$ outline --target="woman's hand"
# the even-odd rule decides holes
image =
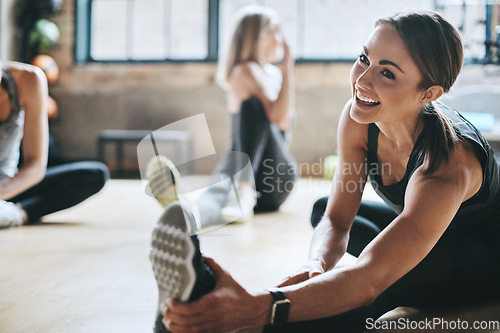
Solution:
[[[230,276],[230,274],[219,266],[213,259],[205,257],[207,263],[214,273],[217,280],[216,288],[210,293],[205,295],[198,300],[193,302],[182,302],[171,299],[167,300],[160,308],[164,317],[163,322],[167,329],[173,333],[182,332],[224,332],[233,331],[254,324],[252,317],[257,312],[254,306],[254,297],[250,294]]]
[[[323,263],[319,261],[310,261],[299,269],[297,273],[284,279],[277,287],[283,287],[300,283],[305,281],[311,278],[324,273],[325,271]]]
[[[287,42],[281,27],[279,27],[279,33],[281,37],[283,50],[283,58],[279,66],[282,71],[291,71],[293,68],[295,61],[295,60],[293,56],[290,51],[289,46]]]

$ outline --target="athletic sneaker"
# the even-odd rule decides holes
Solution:
[[[194,234],[201,229],[199,213],[195,206],[191,205],[189,201],[184,196],[179,193],[181,185],[181,177],[179,172],[171,160],[162,155],[157,155],[149,161],[146,167],[146,176],[148,180],[148,189],[162,207],[167,207],[171,202],[180,201],[183,207],[193,215],[193,228],[189,230],[191,234]]]
[[[148,180],[148,185],[151,192],[162,207],[165,207],[172,202],[179,200],[178,193],[178,182],[180,179],[180,175],[174,164],[167,158],[161,155],[157,155],[149,161],[146,167],[146,176]]]
[[[205,263],[200,251],[199,242],[196,235],[190,236],[188,223],[193,224],[193,216],[189,210],[183,208],[178,200],[168,205],[160,218],[152,236],[152,247],[150,257],[155,277],[157,281],[159,292],[158,308],[168,297],[184,301],[194,301],[215,288],[215,278],[211,270]],[[163,333],[167,331],[162,322],[162,315],[158,309],[154,333]]]
[[[254,208],[256,204],[257,195],[255,190],[250,186],[235,186],[234,191],[230,191],[229,199],[225,207],[221,211],[221,216],[223,220],[227,222],[244,223],[250,221],[254,214]]]
[[[23,221],[23,218],[21,212],[17,206],[17,205],[11,202],[0,200],[0,229],[5,228],[15,227],[21,225]]]

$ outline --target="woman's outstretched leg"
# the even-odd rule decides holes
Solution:
[[[102,189],[109,177],[109,172],[107,167],[101,162],[78,162],[65,164],[47,168],[46,174],[43,180],[38,184],[12,199],[11,201],[19,204],[27,214],[30,221],[35,221],[46,215],[65,209],[72,207],[88,198]]]
[[[297,322],[275,327],[266,327],[265,332],[361,332],[373,326],[374,321],[387,312],[399,306],[412,307],[423,309],[449,308],[455,306],[472,304],[500,298],[500,290],[497,283],[500,278],[500,263],[498,257],[500,247],[497,240],[500,235],[499,231],[473,230],[452,230],[446,231],[428,255],[414,268],[382,293],[371,304],[332,317],[316,320]]]
[[[250,159],[247,154],[237,151],[232,151],[223,155],[216,168],[212,173],[210,184],[200,198],[195,201],[201,216],[202,226],[209,226],[226,224],[234,221],[244,222],[253,215],[253,211],[256,201],[256,196],[254,175]]]

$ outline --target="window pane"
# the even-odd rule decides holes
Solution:
[[[467,1],[467,5],[463,8],[461,1],[446,1],[437,9],[456,27],[462,27],[461,35],[464,48],[464,54],[465,58],[472,58],[477,59],[485,57],[485,47],[484,43],[485,39],[485,24],[486,16],[485,3],[481,4],[480,1]]]
[[[297,5],[298,0],[220,0],[219,31],[219,39],[224,45],[229,42],[228,40],[232,23],[234,23],[234,14],[242,7],[252,4],[267,6],[274,9],[277,13],[286,38],[292,52],[296,54],[298,39],[297,33],[298,29],[297,20],[298,16]]]
[[[463,40],[465,57],[480,59],[484,57],[485,23],[485,3],[477,0],[465,0],[466,7],[461,0],[384,0],[382,6],[380,0],[359,0],[355,2],[346,0],[219,0],[219,46],[223,48],[236,11],[247,4],[259,4],[274,8],[280,18],[284,33],[295,57],[299,59],[354,59],[358,55],[361,46],[372,30],[375,20],[405,9],[425,9],[438,11],[460,30]],[[205,59],[208,55],[208,0],[87,0],[92,2],[90,26],[90,56],[96,60],[128,60]]]
[[[94,0],[92,3],[91,45],[91,57],[97,60],[120,59],[126,59],[127,49],[127,0]]]
[[[199,58],[207,58],[208,40],[208,0],[171,0],[171,12],[168,18],[171,23],[170,55],[169,53],[170,58],[184,58],[188,59]]]
[[[222,43],[224,45],[229,42],[228,39],[231,32],[232,26],[234,19],[234,15],[237,10],[246,5],[253,4],[257,4],[261,3],[257,0],[220,0],[219,13],[219,39]]]
[[[340,24],[343,22],[337,20],[352,11],[346,12],[342,15],[337,14],[343,10],[343,7],[348,5],[344,2],[340,3],[336,1],[313,0],[305,1],[304,12],[303,47],[300,56],[306,58],[327,58],[338,54],[340,49],[345,49],[345,46],[341,46],[339,39],[341,34],[339,30],[351,33],[350,29],[348,30]]]
[[[208,0],[92,0],[91,25],[91,56],[96,60],[147,60],[180,59],[203,59],[207,57],[208,41]]]
[[[132,40],[131,59],[161,59],[166,57],[165,50],[166,52],[165,22],[164,24],[165,0],[134,0],[133,5]]]
[[[354,3],[350,1],[300,0],[305,2],[304,35],[304,48],[302,56],[306,58],[355,58],[359,52],[362,45],[372,30],[375,22],[378,18],[384,17],[405,9],[415,8],[424,9],[433,9],[433,0],[424,0],[416,2],[412,0],[384,0],[383,7],[379,0],[359,0]]]
[[[275,9],[279,17],[281,26],[286,39],[291,51],[294,56],[297,56],[299,44],[298,43],[298,0],[266,0],[265,5]]]
[[[381,17],[387,16],[397,11],[409,8],[434,9],[434,0],[423,0],[415,2],[415,0],[385,0],[382,7],[379,0],[359,0],[355,2],[343,0],[220,0],[220,40],[226,42],[234,13],[244,5],[253,4],[261,4],[275,9],[280,19],[289,44],[293,53],[297,58],[308,59],[355,59],[362,44],[372,30],[375,20]]]

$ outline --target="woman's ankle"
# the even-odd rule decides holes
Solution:
[[[22,217],[22,225],[24,225],[28,224],[29,220],[28,214],[27,213],[22,207],[20,204],[16,204],[17,208],[18,208],[20,213]]]

